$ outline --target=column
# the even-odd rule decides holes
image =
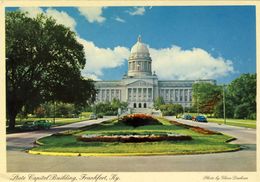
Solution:
[[[183,94],[182,92],[183,96],[183,102],[185,102],[185,89],[183,89]]]
[[[182,103],[181,96],[181,89],[179,89],[179,99]]]
[[[133,101],[133,88],[130,88],[131,93],[130,91],[131,97],[131,101]]]
[[[153,88],[151,88],[151,94],[152,98],[151,96],[152,102],[154,100],[153,95]]]
[[[146,88],[146,101],[150,100],[148,98],[148,88]]]
[[[111,89],[108,89],[108,90],[109,101],[113,100],[111,98]]]

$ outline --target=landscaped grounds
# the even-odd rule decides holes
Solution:
[[[210,153],[239,150],[239,145],[227,143],[234,138],[215,132],[214,132],[201,128],[181,124],[175,121],[170,121],[164,118],[155,118],[148,115],[140,114],[132,114],[119,119],[120,120],[115,119],[75,130],[70,130],[40,139],[36,142],[40,145],[31,149],[29,153],[37,154],[58,155],[91,156],[136,155],[160,155],[183,154],[189,154]]]

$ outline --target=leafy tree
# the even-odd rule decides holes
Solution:
[[[250,115],[256,113],[256,74],[242,74],[240,77],[232,81],[230,85],[229,85],[227,89],[227,93],[232,100],[231,101],[234,107],[234,117],[243,119],[246,118],[250,118]]]
[[[183,108],[182,105],[178,104],[163,104],[165,105],[161,105],[159,108],[161,111],[163,115],[177,115],[183,112]]]
[[[244,118],[252,119],[256,119],[256,74],[242,74],[241,76],[234,80],[226,87],[225,92],[226,117],[231,118],[235,118],[246,119]],[[220,100],[222,101],[218,103],[214,110],[214,115],[217,117],[223,117],[223,99]]]
[[[113,115],[117,115],[118,111],[118,108],[121,108],[122,110],[126,109],[128,105],[127,102],[121,102],[121,101],[117,99],[113,99],[110,103],[109,101],[105,102],[98,103],[94,105],[93,104],[92,111],[96,113],[96,114]]]
[[[231,101],[233,100],[226,94],[225,99],[225,113],[227,118],[233,118],[234,112],[234,107]],[[223,113],[223,97],[216,105],[214,109],[214,113],[213,111],[215,117],[219,118],[223,118],[224,114]]]
[[[94,101],[96,92],[94,86],[93,81],[89,80],[84,80],[81,75],[80,70],[83,69],[86,62],[82,45],[77,42],[75,33],[62,25],[57,24],[53,18],[39,15],[35,18],[30,18],[24,13],[18,12],[6,12],[6,74],[7,116],[10,130],[15,127],[15,119],[17,115],[23,107],[34,108],[45,101],[54,101],[73,102],[79,104],[89,104]]]
[[[197,83],[193,84],[192,89],[193,101],[193,107],[198,109],[199,112],[203,113],[207,113],[212,114],[214,111],[214,109],[219,102],[221,101],[222,95],[222,91],[221,87],[210,83],[205,83],[201,82],[203,83]]]
[[[163,97],[159,96],[159,98],[158,96],[154,102],[154,107],[157,111],[160,107],[160,106],[165,104]]]

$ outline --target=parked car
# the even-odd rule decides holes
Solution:
[[[37,120],[33,122],[37,130],[38,129],[50,129],[51,125],[52,125],[50,121],[46,120]]]
[[[97,119],[97,118],[96,114],[91,114],[89,119]]]
[[[30,121],[28,121],[24,123],[23,124],[20,128],[22,131],[31,131],[37,129],[35,125],[34,126],[34,122]]]
[[[205,116],[197,116],[195,119],[195,121],[202,122],[207,122],[207,120]]]
[[[188,120],[192,120],[192,116],[188,114],[184,114],[182,117],[182,119]]]

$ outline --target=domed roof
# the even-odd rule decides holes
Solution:
[[[137,43],[131,48],[131,54],[139,53],[144,54],[149,54],[149,51],[146,45],[141,42],[141,36],[139,35]]]

